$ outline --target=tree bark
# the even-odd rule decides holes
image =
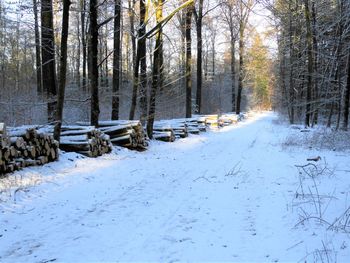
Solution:
[[[99,103],[99,98],[98,77],[99,79],[98,70],[98,25],[97,20],[98,16],[97,9],[97,0],[90,0],[90,21],[89,44],[89,60],[88,71],[90,83],[91,95],[91,126],[98,126],[99,112],[100,114]]]
[[[42,0],[41,13],[41,28],[42,46],[41,50],[42,56],[42,80],[44,84],[44,91],[46,91],[48,102],[48,121],[50,122],[54,121],[55,113],[57,105],[56,99],[57,91],[56,67],[55,62],[55,43],[53,25],[53,15],[52,0]]]
[[[120,30],[121,28],[120,26],[121,22],[121,0],[115,0],[115,6],[114,29],[114,42],[113,65],[113,87],[112,92],[113,90],[112,101],[112,120],[118,120],[119,118],[119,101],[120,79],[120,65],[121,39],[120,34],[121,34]]]
[[[67,45],[69,29],[69,9],[71,4],[71,0],[63,0],[63,10],[62,27],[61,42],[60,65],[60,73],[59,77],[60,81],[59,83],[58,98],[58,103],[56,115],[56,122],[54,130],[54,139],[58,141],[60,140],[61,127],[63,118],[64,99],[65,95],[66,76],[67,60]]]

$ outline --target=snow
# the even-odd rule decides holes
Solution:
[[[114,262],[118,261],[131,262],[185,262],[223,261],[236,262],[348,262],[350,256],[346,209],[350,206],[350,171],[349,152],[287,146],[285,142],[295,130],[277,123],[277,114],[266,112],[252,116],[239,124],[178,140],[174,143],[152,142],[148,151],[138,153],[117,147],[111,154],[95,159],[82,158],[75,154],[62,154],[60,161],[40,167],[26,169],[2,180],[0,188],[0,262]],[[295,166],[307,164],[306,158],[320,156],[321,160],[316,164],[319,169],[325,168],[322,173],[312,178]],[[324,224],[317,219],[311,219],[319,214],[319,206]],[[341,218],[330,228],[328,223],[332,224],[337,218]]]

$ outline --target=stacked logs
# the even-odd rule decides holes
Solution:
[[[112,144],[123,147],[136,150],[143,150],[147,149],[148,143],[148,139],[143,127],[140,121],[115,120],[113,121],[99,121],[99,130],[108,135]],[[84,127],[88,123],[82,122],[78,122],[77,125]]]
[[[232,114],[225,114],[221,116],[220,117],[220,121],[221,121],[223,126],[228,126],[234,124],[236,124],[239,120],[240,122],[240,115]]]
[[[205,117],[205,122],[208,127],[213,128],[219,128],[223,126],[223,124],[219,117],[219,115],[215,114],[213,115],[207,115],[203,116]]]
[[[169,142],[173,142],[176,138],[184,138],[188,137],[188,134],[198,134],[206,131],[206,119],[201,117],[193,117],[195,118],[176,119],[170,120],[156,121],[154,125],[154,137],[155,139]]]
[[[109,136],[92,126],[80,127],[82,126],[63,126],[61,129],[60,145],[60,149],[66,152],[76,152],[86,156],[94,158],[110,152],[112,151],[112,147]]]
[[[7,135],[5,125],[1,124],[0,125],[1,132],[0,133],[1,140],[0,151],[0,172],[1,174],[12,172],[28,166],[43,165],[58,159],[58,142],[53,139],[53,137],[45,133],[38,132],[35,128],[29,127],[10,128]]]
[[[155,139],[170,142],[174,141],[173,137],[178,138],[184,138],[188,137],[188,133],[187,126],[184,122],[181,122],[174,120],[170,121],[156,121],[154,124],[153,130],[154,132],[154,136],[153,136]],[[168,137],[168,139],[165,138]]]

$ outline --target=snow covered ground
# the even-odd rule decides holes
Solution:
[[[40,168],[27,169],[0,181],[0,262],[114,262],[118,261],[199,262],[299,262],[350,262],[349,220],[350,164],[349,152],[342,152],[295,147],[286,145],[286,137],[291,142],[290,134],[298,132],[278,123],[276,114],[264,112],[236,125],[169,143],[152,142],[149,150],[141,153],[120,149],[109,155],[96,159],[77,158],[74,154],[63,154],[60,161]],[[315,166],[298,167],[294,166],[308,164],[306,158],[320,156],[321,160]]]

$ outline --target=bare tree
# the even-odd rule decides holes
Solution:
[[[60,139],[61,128],[63,117],[63,112],[65,92],[66,80],[67,58],[67,46],[69,27],[69,9],[71,4],[71,0],[63,0],[63,9],[62,28],[61,41],[60,64],[60,72],[58,96],[58,103],[56,115],[56,124],[54,130],[54,137],[58,142]]]
[[[89,39],[88,56],[89,54],[88,72],[90,84],[91,96],[91,125],[98,126],[99,114],[100,114],[99,103],[99,84],[98,80],[99,76],[98,71],[98,30],[99,29],[98,22],[98,14],[97,10],[98,6],[98,0],[90,0],[90,4],[89,8],[90,14],[90,22]]]
[[[57,88],[55,54],[55,42],[53,24],[53,11],[52,0],[42,0],[41,5],[41,37],[42,71],[42,79],[47,96],[48,102],[48,121],[54,121],[54,118],[57,105],[56,97],[57,93]]]
[[[115,0],[114,27],[114,33],[113,66],[113,85],[112,92],[113,90],[112,101],[112,120],[116,120],[119,119],[119,99],[120,93],[119,95],[120,85],[120,67],[121,39],[121,25],[120,27],[121,21],[121,0]]]

